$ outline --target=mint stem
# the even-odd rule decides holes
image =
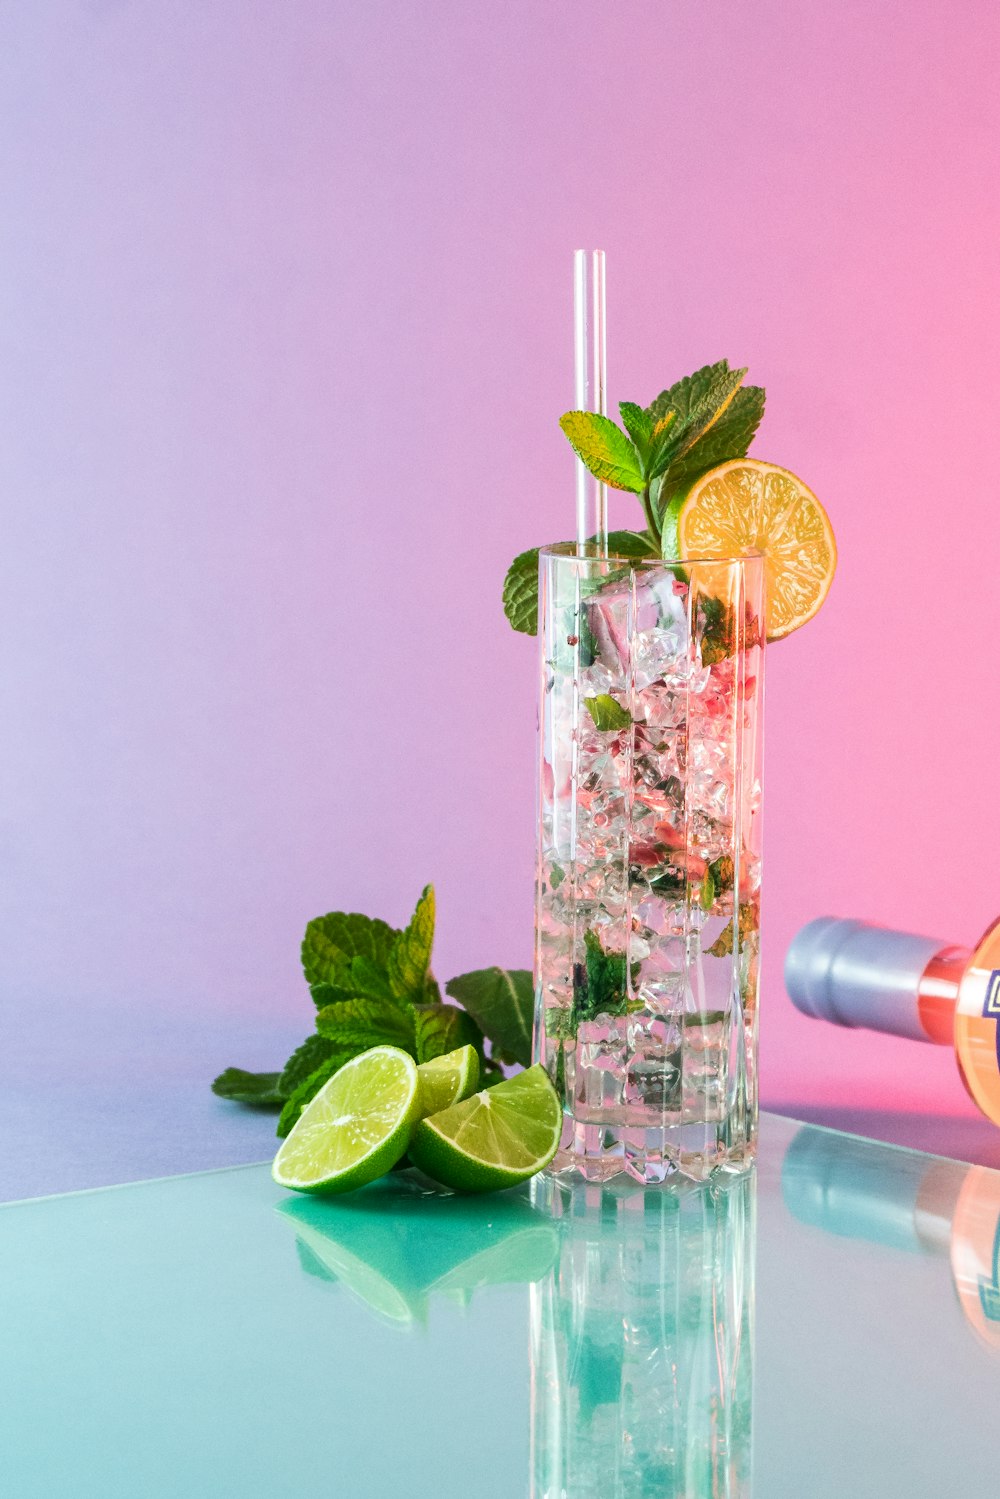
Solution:
[[[645,484],[640,497],[649,532],[659,551],[661,539],[660,529],[656,520],[650,495],[649,484]]]

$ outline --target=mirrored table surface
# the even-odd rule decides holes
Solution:
[[[990,1495],[998,1491],[994,1412],[1000,1402],[1000,1173],[765,1116],[757,1171],[715,1187],[569,1187],[556,1181],[477,1200],[437,1196],[405,1173],[344,1199],[325,1201],[281,1193],[260,1165],[17,1203],[0,1208],[0,1467],[3,1491],[24,1499],[281,1499],[287,1495],[430,1499],[716,1499]]]

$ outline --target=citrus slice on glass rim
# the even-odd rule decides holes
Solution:
[[[664,556],[683,560],[763,555],[766,584],[767,639],[781,639],[808,622],[818,611],[829,592],[837,562],[836,542],[829,518],[815,495],[794,474],[776,465],[742,457],[720,465],[699,478],[685,495],[671,502],[664,520]]]

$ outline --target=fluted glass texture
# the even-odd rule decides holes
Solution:
[[[696,1178],[745,1166],[754,1152],[757,1118],[756,1043],[760,937],[761,723],[764,631],[762,558],[665,563],[585,554],[563,545],[540,553],[540,697],[534,1049],[562,1097],[567,1123],[555,1168],[602,1180],[623,1172],[649,1184],[678,1172]]]
[[[755,1217],[755,1181],[753,1172],[708,1183],[681,1183],[677,1191],[640,1190],[621,1181],[605,1184],[538,1183],[536,1197],[553,1215],[561,1235],[559,1261],[546,1279],[532,1287],[532,1499],[751,1499]]]

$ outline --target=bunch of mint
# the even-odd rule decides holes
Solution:
[[[433,887],[427,885],[406,928],[398,931],[383,921],[355,913],[332,912],[308,922],[302,946],[302,965],[316,1011],[315,1029],[289,1058],[281,1072],[255,1074],[230,1066],[211,1085],[217,1096],[255,1106],[281,1109],[277,1133],[284,1138],[315,1094],[347,1060],[374,1046],[387,1044],[406,1050],[419,1064],[469,1044],[477,1050],[485,1085],[502,1078],[501,1065],[530,1065],[533,1001],[531,972],[492,967],[454,977],[445,989],[460,1005],[445,1004],[430,966],[436,917]]]
[[[675,561],[673,519],[682,500],[697,480],[718,465],[746,455],[764,413],[765,389],[742,384],[747,369],[734,370],[723,360],[698,370],[665,390],[646,408],[627,401],[619,405],[623,427],[594,412],[570,411],[561,418],[560,425],[581,461],[603,483],[638,495],[647,522],[644,531],[614,531],[608,537],[610,552],[626,558],[662,557]],[[507,572],[503,592],[504,610],[513,629],[529,634],[537,633],[538,547],[519,554]]]

